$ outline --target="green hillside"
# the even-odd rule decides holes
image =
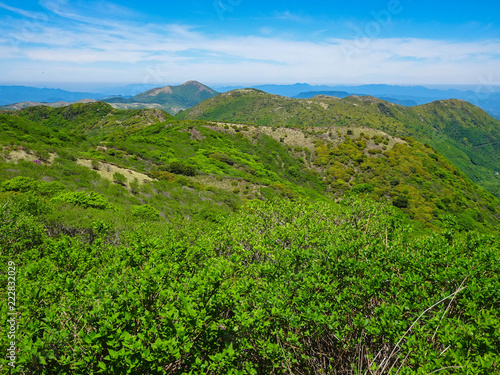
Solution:
[[[215,96],[217,92],[207,86],[195,81],[190,81],[178,86],[168,86],[160,88],[152,89],[131,98],[134,102],[153,103],[165,104],[170,102],[187,107],[191,107],[208,98]]]
[[[164,111],[155,109],[120,110],[114,109],[108,104],[103,102],[95,102],[91,103],[84,103],[54,108],[46,106],[35,106],[26,108],[16,111],[3,111],[2,113],[27,119],[36,123],[40,126],[56,131],[63,130],[72,133],[84,134],[91,136],[101,136],[112,131],[116,131],[127,128],[142,127],[173,118],[172,116]]]
[[[380,130],[357,126],[305,126],[298,128],[206,122],[202,120],[179,120],[160,110],[116,110],[103,102],[59,108],[36,107],[0,113],[0,260],[7,271],[0,273],[0,324],[15,333],[15,369],[11,369],[7,356],[0,364],[1,374],[272,374],[408,374],[449,373],[492,374],[500,371],[499,199],[480,188],[435,149],[408,137],[397,137]],[[0,339],[0,350],[9,355],[11,342]],[[15,305],[8,304],[8,292],[15,290]],[[15,329],[9,321],[11,310],[17,312]]]
[[[364,126],[381,130],[396,136],[409,136],[432,146],[456,165],[475,182],[495,195],[500,196],[500,146],[500,122],[494,119],[481,109],[461,100],[446,100],[409,108],[397,105],[369,96],[361,97],[353,96],[342,99],[320,96],[309,99],[293,99],[269,94],[253,89],[243,89],[221,94],[179,114],[179,119],[198,119],[262,125],[291,127],[318,126]]]
[[[156,110],[115,110],[102,102],[61,108],[33,107],[21,110],[12,115],[3,115],[4,141],[15,144],[7,148],[14,151],[19,147],[32,151],[38,159],[49,162],[51,154],[57,160],[68,158],[98,170],[100,163],[120,173],[128,169],[148,176],[155,188],[164,190],[171,183],[197,186],[201,189],[220,189],[239,201],[243,199],[267,199],[277,195],[292,199],[302,197],[321,199],[326,196],[339,197],[353,193],[366,195],[377,201],[388,200],[427,227],[439,227],[444,214],[454,214],[464,228],[494,229],[500,214],[499,200],[479,188],[454,166],[433,149],[409,138],[401,139],[373,129],[356,127],[316,127],[299,130],[263,126],[217,125],[200,121],[178,121],[167,114]],[[167,216],[170,211],[164,200],[161,206],[155,207]],[[124,186],[130,187],[130,181],[126,179]],[[27,119],[34,121],[31,126]]]
[[[129,99],[119,98],[114,98],[106,99],[105,101],[121,108],[136,108],[140,106],[147,108],[151,106],[158,107],[172,114],[175,114],[183,110],[191,107],[207,99],[217,95],[216,91],[196,81],[190,81],[178,86],[168,86],[152,89],[139,94]]]

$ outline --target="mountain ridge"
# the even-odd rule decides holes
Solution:
[[[351,93],[355,93],[383,98],[391,98],[391,101],[399,101],[402,105],[405,101],[407,104],[416,105],[425,104],[437,100],[453,98],[454,97],[466,100],[482,108],[495,118],[500,119],[500,92],[492,90],[488,87],[477,86],[474,90],[442,89],[429,88],[421,85],[410,85],[406,86],[379,84],[357,85],[311,85],[303,83],[298,83],[289,85],[270,84],[250,86],[272,94],[291,97],[296,97],[302,93],[324,91],[342,91]],[[214,88],[221,92],[225,92],[244,87],[242,86],[223,86]]]
[[[292,97],[292,98],[297,99],[308,99],[312,98],[316,96],[330,96],[334,97],[343,98],[347,97],[351,95],[366,96],[372,96],[374,95],[362,94],[355,94],[344,91],[310,91],[306,92],[303,92],[299,94]],[[386,101],[396,104],[407,106],[414,106],[419,104],[415,100],[401,99],[394,98],[383,96],[385,97],[381,97],[377,96],[379,98]]]
[[[450,99],[433,102],[413,107],[406,107],[375,98],[352,96],[343,99],[323,97],[308,99],[295,99],[270,94],[254,89],[229,91],[200,103],[178,115],[179,119],[200,119],[214,121],[229,121],[260,125],[268,125],[289,127],[314,126],[365,126],[385,131],[396,136],[408,136],[433,146],[441,152],[476,182],[498,196],[500,192],[500,181],[495,173],[500,171],[500,148],[495,146],[500,138],[500,122],[494,119],[485,111],[463,100]]]
[[[428,88],[423,86],[365,85],[352,86],[344,85],[329,86],[325,85],[311,85],[304,83],[300,83],[292,85],[260,85],[253,87],[274,94],[291,97],[299,96],[312,97],[311,92],[328,91],[336,90],[338,96],[340,91],[362,95],[372,95],[399,104],[410,106],[428,103],[435,100],[446,99],[454,97],[466,100],[482,108],[498,119],[500,118],[500,93],[485,87],[477,87],[473,90],[466,91],[454,89],[445,90]],[[142,105],[138,102],[130,105],[129,99],[146,91],[157,88],[153,84],[131,84],[121,87],[111,87],[99,89],[94,93],[81,93],[55,89],[43,89],[26,86],[0,86],[0,106],[29,101],[33,101],[42,103],[64,101],[70,102],[87,98],[97,100],[109,100],[108,102],[123,103],[118,108],[131,108],[148,107],[147,103]],[[223,93],[236,88],[242,88],[246,86],[220,87],[214,87]],[[163,108],[168,110],[172,113],[183,109],[185,105]],[[181,85],[197,81],[188,81]]]
[[[171,114],[175,114],[196,104],[205,99],[217,94],[213,89],[195,80],[190,80],[180,85],[174,86],[167,86],[151,88],[130,97],[89,93],[72,92],[58,89],[42,89],[25,86],[0,86],[0,109],[18,109],[31,106],[44,105],[51,107],[56,107],[68,105],[75,103],[100,100],[108,103],[118,109],[129,109],[152,108],[165,110]]]
[[[79,92],[74,92],[60,89],[46,88],[40,88],[20,85],[18,86],[0,86],[0,106],[10,105],[16,103],[31,101],[36,102],[45,102],[74,101],[85,99],[99,99],[105,96],[97,93]]]

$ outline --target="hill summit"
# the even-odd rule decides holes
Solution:
[[[155,88],[148,90],[128,99],[121,97],[115,97],[104,100],[115,107],[124,109],[129,108],[138,108],[151,107],[163,109],[172,114],[178,113],[218,94],[215,90],[197,81],[191,80],[177,86],[167,86]]]
[[[205,85],[197,81],[191,80],[193,81],[188,81],[178,86],[167,86],[151,89],[133,97],[141,100],[145,96],[149,97],[158,96],[164,94],[170,94],[175,95],[175,93],[180,93],[181,90],[183,94],[187,93],[202,96],[208,96],[207,98],[214,96],[217,92]]]

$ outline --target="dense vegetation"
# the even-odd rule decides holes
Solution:
[[[144,224],[131,232],[94,218],[87,233],[55,235],[49,219],[52,212],[62,208],[74,215],[91,216],[101,208],[89,208],[24,193],[2,195],[1,228],[2,263],[14,261],[18,270],[17,298],[21,306],[18,368],[11,373],[50,374],[130,373],[134,374],[229,373],[237,374],[384,373],[460,373],[489,374],[499,372],[500,294],[498,238],[471,232],[459,234],[451,217],[443,233],[411,238],[411,224],[392,208],[356,199],[345,199],[338,204],[282,200],[250,203],[240,212],[215,224],[209,221],[188,221],[156,224],[152,216],[139,217]],[[2,326],[6,325],[6,304],[2,302]],[[124,225],[134,217],[121,215]]]
[[[495,195],[500,196],[500,122],[492,118],[484,111],[462,100],[445,100],[408,108],[368,96],[364,97],[353,96],[342,99],[320,96],[310,99],[293,99],[269,94],[253,89],[244,89],[222,94],[205,101],[194,107],[179,114],[177,118],[235,122],[251,124],[292,127],[317,126],[363,126],[382,130],[394,136],[408,136],[432,146],[457,166],[471,179]]]
[[[207,123],[203,121],[180,121],[159,110],[115,110],[103,102],[54,109],[38,107],[0,114],[0,263],[15,262],[18,317],[16,368],[11,369],[4,358],[0,364],[0,373],[27,374],[335,374],[429,374],[492,374],[500,371],[499,200],[476,185],[434,149],[410,138],[397,138],[379,130],[356,127],[305,127],[299,131],[287,128]],[[7,273],[0,272],[0,327],[7,327]],[[5,354],[9,344],[1,335],[0,348]]]

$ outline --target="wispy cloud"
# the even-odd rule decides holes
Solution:
[[[110,3],[103,3],[95,8],[77,6],[58,0],[42,0],[40,4],[46,9],[51,22],[39,22],[27,33],[16,20],[0,20],[2,28],[6,31],[0,38],[0,69],[9,72],[10,79],[27,80],[39,79],[38,72],[43,69],[45,80],[119,81],[127,82],[143,80],[151,66],[159,66],[177,81],[199,79],[208,83],[267,82],[354,83],[377,82],[394,83],[432,82],[440,83],[461,83],[474,82],[481,73],[500,75],[500,40],[492,39],[479,42],[455,42],[444,40],[409,38],[369,38],[363,39],[329,38],[307,42],[298,38],[273,35],[269,32],[258,35],[239,36],[209,33],[196,26],[176,23],[164,24],[143,24],[129,19],[133,11]],[[40,14],[11,8],[0,1],[0,6],[27,18]],[[299,22],[305,19],[288,12],[282,12],[274,16]],[[120,14],[124,19],[117,18],[114,14]]]
[[[139,13],[129,8],[123,7],[116,4],[105,1],[98,1],[82,3],[83,2],[74,3],[70,3],[65,0],[41,0],[40,5],[48,11],[59,16],[70,20],[75,21],[93,24],[106,25],[116,25],[115,19],[132,19],[140,14]]]
[[[312,18],[304,15],[293,13],[287,10],[287,11],[275,13],[273,17],[272,18],[280,20],[284,20],[296,22],[305,23],[309,22],[313,19]]]
[[[1,1],[0,2],[0,8],[2,8],[9,11],[25,17],[35,19],[46,18],[45,14],[41,12],[33,12],[18,8],[10,6]]]

